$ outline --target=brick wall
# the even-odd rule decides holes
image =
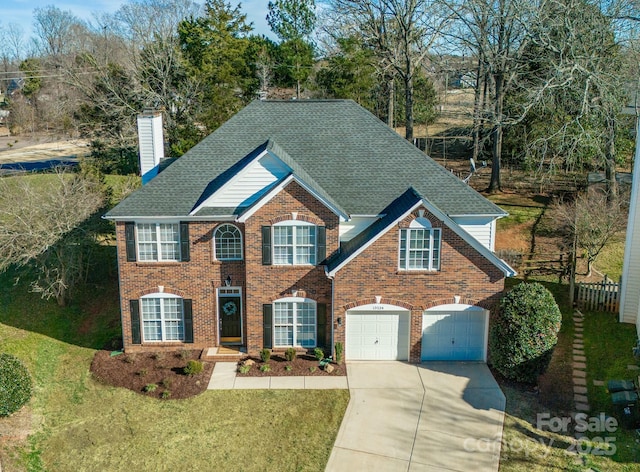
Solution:
[[[454,302],[454,296],[461,296],[460,302],[484,307],[490,309],[498,299],[504,287],[504,274],[451,230],[446,227],[425,209],[425,217],[430,220],[434,228],[442,228],[441,262],[439,271],[403,271],[398,269],[399,245],[399,229],[407,227],[418,215],[417,211],[391,229],[339,271],[335,276],[334,317],[345,320],[348,308],[375,303],[376,297],[382,297],[380,302],[400,306],[411,310],[410,335],[410,361],[419,362],[421,349],[422,313],[426,308]],[[345,322],[341,326],[335,325],[335,342],[345,342]],[[345,347],[345,359],[349,359],[349,354]]]
[[[230,275],[232,279],[232,286],[241,287],[244,298],[245,286],[245,270],[243,261],[233,261],[225,262],[215,261],[213,256],[212,233],[221,222],[193,222],[189,224],[190,242],[190,262],[127,262],[124,233],[124,223],[118,222],[116,226],[123,335],[125,349],[132,351],[150,349],[203,348],[217,345],[216,289],[224,285],[224,280]],[[194,344],[148,342],[138,345],[132,345],[129,301],[150,293],[158,292],[158,286],[163,286],[166,293],[173,293],[193,301],[193,318]],[[235,225],[244,233],[243,224]]]
[[[247,348],[250,353],[254,353],[263,347],[263,304],[269,304],[280,298],[292,296],[292,290],[303,291],[306,297],[320,303],[327,303],[327,313],[331,313],[331,282],[325,275],[324,267],[266,265],[262,265],[262,252],[261,227],[273,225],[278,222],[293,219],[292,211],[296,213],[296,219],[309,222],[326,227],[327,256],[337,249],[339,242],[339,221],[336,215],[294,181],[281,192],[249,218],[245,224],[246,231],[245,260],[248,277],[247,281],[246,310],[248,322],[247,333]],[[327,330],[328,338],[330,334],[328,320]],[[327,339],[326,346],[331,345]]]
[[[248,352],[255,355],[263,346],[263,305],[292,295],[294,289],[299,295],[327,305],[327,338],[324,343],[329,347],[331,339],[331,281],[325,275],[324,267],[262,265],[261,227],[294,218],[326,227],[327,257],[339,248],[339,221],[337,216],[296,183],[292,183],[252,215],[244,225],[236,224],[244,235],[244,261],[220,262],[213,259],[212,234],[220,222],[190,222],[190,261],[177,263],[154,263],[126,262],[124,223],[117,223],[118,256],[120,279],[123,335],[125,348],[130,351],[149,349],[185,347],[201,348],[218,346],[216,292],[229,275],[232,279],[232,286],[242,288],[243,331]],[[504,275],[498,269],[452,231],[447,228],[425,209],[425,215],[435,228],[442,227],[441,270],[432,272],[400,271],[398,267],[399,228],[407,227],[417,215],[417,211],[390,230],[338,272],[335,278],[335,320],[339,317],[346,321],[346,311],[350,308],[375,302],[375,297],[382,297],[381,302],[411,309],[410,360],[416,363],[420,358],[423,309],[454,302],[454,296],[461,296],[461,302],[491,309],[504,287]],[[132,346],[129,301],[157,291],[159,286],[164,286],[164,290],[193,300],[194,344],[170,343],[146,343]],[[344,341],[346,322],[339,326],[334,323],[335,341]]]
[[[124,223],[118,222],[116,226],[118,250],[123,336],[125,348],[129,351],[186,348],[204,348],[218,345],[216,289],[223,286],[226,278],[231,275],[231,286],[242,288],[243,322],[243,331],[248,351],[255,355],[263,346],[263,304],[268,304],[279,298],[291,296],[294,289],[299,291],[298,296],[305,296],[319,303],[326,303],[328,314],[331,308],[331,281],[326,277],[323,266],[262,266],[261,226],[293,219],[292,212],[296,212],[296,219],[309,222],[326,227],[327,256],[338,248],[338,217],[294,181],[250,217],[246,224],[236,224],[243,234],[244,248],[244,261],[224,262],[214,261],[212,235],[216,227],[224,222],[193,222],[189,223],[190,243],[190,262],[126,262]],[[194,344],[152,342],[132,345],[129,301],[150,293],[158,292],[158,286],[163,286],[166,293],[173,293],[193,300],[193,316]],[[327,321],[327,334],[330,326]],[[248,281],[245,274],[250,274]]]

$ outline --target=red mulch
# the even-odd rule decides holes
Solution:
[[[334,367],[333,372],[329,373],[321,369],[318,361],[314,356],[306,355],[299,355],[292,361],[287,361],[282,355],[272,355],[268,363],[270,371],[261,371],[260,367],[264,365],[260,358],[250,357],[255,363],[246,374],[238,372],[237,376],[252,377],[281,376],[342,376],[346,375],[346,369],[345,365],[330,364]],[[238,363],[239,368],[245,361],[242,361]],[[287,371],[287,366],[291,367]]]
[[[197,395],[206,390],[214,366],[214,362],[203,362],[203,371],[199,374],[192,376],[184,375],[183,370],[189,360],[199,360],[201,350],[185,350],[174,352],[142,353],[134,353],[111,356],[111,351],[101,350],[96,352],[91,367],[94,378],[105,384],[127,388],[141,394],[155,398],[183,399]],[[157,385],[155,391],[145,392],[145,387],[151,384]],[[163,396],[163,392],[170,392]]]

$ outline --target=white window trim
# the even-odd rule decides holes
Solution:
[[[286,220],[274,224],[271,229],[272,235],[271,242],[272,240],[272,255],[273,265],[282,266],[304,266],[313,267],[317,265],[318,261],[318,244],[317,240],[318,236],[317,225],[305,221],[297,220]],[[307,263],[299,264],[295,262],[297,254],[296,247],[297,249],[296,240],[296,226],[309,226],[314,228],[314,244],[313,253],[314,263]],[[291,264],[281,263],[275,262],[275,249],[276,245],[275,240],[275,227],[293,227],[292,244],[293,251]]]
[[[181,250],[180,227],[180,222],[176,221],[170,221],[154,222],[148,221],[150,222],[135,222],[136,260],[138,262],[144,263],[165,262],[181,262]],[[177,249],[178,259],[163,259],[162,256],[161,246],[162,242],[160,239],[160,225],[163,224],[178,225],[178,239],[177,243],[178,247]],[[140,246],[139,225],[155,225],[156,237],[156,249],[158,257],[152,260],[142,260],[140,256]]]
[[[420,217],[413,220],[410,224],[408,228],[401,228],[398,235],[398,271],[410,271],[414,272],[425,271],[436,272],[440,270],[441,264],[442,231],[441,228],[433,228],[428,219]],[[411,230],[423,230],[429,232],[429,263],[428,267],[414,268],[409,267],[409,255],[410,251],[409,246]],[[402,252],[402,233],[406,231],[406,243],[404,263],[405,267],[402,267],[403,260],[401,256]],[[437,268],[433,263],[433,252],[436,248],[438,252]],[[435,234],[436,230],[438,232],[437,245],[437,249],[435,246],[436,239]]]
[[[231,223],[222,223],[214,229],[213,236],[213,256],[214,260],[221,261],[240,261],[244,259],[243,242],[242,231],[235,225]],[[234,228],[238,231],[239,235],[240,243],[240,258],[218,258],[217,256],[216,235],[221,227],[225,226],[230,226]]]
[[[272,343],[275,348],[292,347],[297,348],[295,347],[310,349],[317,347],[317,302],[311,299],[300,297],[288,297],[273,301],[273,335]],[[302,346],[296,343],[297,339],[296,327],[298,326],[297,321],[297,303],[303,303],[312,304],[315,309],[315,317],[313,326],[314,334],[314,342],[313,346]],[[293,322],[291,326],[293,329],[293,345],[278,345],[275,338],[276,324],[275,320],[276,304],[280,303],[293,304]]]
[[[147,299],[159,299],[163,300],[170,299],[181,299],[181,321],[183,334],[182,339],[174,340],[175,339],[170,340],[166,339],[165,317],[164,312],[165,308],[163,302],[160,303],[160,317],[161,335],[162,339],[158,340],[146,340],[145,337],[144,325],[143,304],[140,302],[140,311],[141,333],[142,341],[146,343],[183,343],[185,335],[184,306],[182,302],[184,298],[174,294],[166,293],[152,293],[140,297],[140,300]]]

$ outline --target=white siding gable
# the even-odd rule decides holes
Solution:
[[[265,151],[261,156],[233,177],[215,193],[205,200],[193,213],[203,208],[208,207],[236,208],[240,206],[248,206],[255,202],[268,191],[271,186],[291,173],[291,169],[274,155]]]
[[[496,220],[494,216],[476,216],[472,217],[462,216],[456,216],[451,218],[471,236],[486,247],[493,252],[495,247],[495,240]]]
[[[364,216],[355,216],[344,222],[340,221],[339,230],[339,238],[340,242],[345,242],[350,240],[369,226],[376,221],[377,221],[378,217]]]

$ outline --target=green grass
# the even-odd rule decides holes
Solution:
[[[586,312],[584,324],[584,343],[588,369],[587,373],[588,393],[592,416],[602,412],[619,419],[623,419],[620,411],[612,406],[609,393],[605,387],[593,386],[593,380],[600,380],[606,382],[613,379],[632,379],[638,376],[640,371],[628,370],[626,366],[637,364],[632,354],[632,348],[635,344],[636,338],[636,330],[634,325],[618,323],[617,314],[593,312]],[[625,463],[636,463],[634,470],[640,470],[640,449],[636,440],[640,438],[630,429],[621,425],[614,434],[617,452],[607,464],[608,470],[616,470],[611,462],[616,462],[615,466],[621,466]],[[633,470],[622,468],[618,470]],[[596,465],[601,463],[595,460]]]
[[[95,350],[119,331],[116,287],[86,291],[72,307],[60,308],[29,293],[25,281],[14,286],[8,274],[0,277],[0,351],[13,353],[27,364],[35,380],[35,395],[29,405],[35,431],[29,440],[10,450],[5,446],[0,453],[6,470],[114,471],[137,470],[323,470],[348,401],[348,391],[209,391],[192,399],[159,401],[122,389],[101,385],[91,378],[89,367]]]
[[[540,216],[543,212],[545,208],[530,206],[518,206],[501,204],[502,208],[510,214],[506,217],[499,219],[497,223],[497,231],[504,230],[520,225],[529,223],[533,224]]]
[[[600,272],[607,275],[610,278],[615,281],[619,281],[622,274],[625,243],[624,238],[620,238],[619,240],[609,243],[602,251],[599,255],[594,264],[595,268]]]

